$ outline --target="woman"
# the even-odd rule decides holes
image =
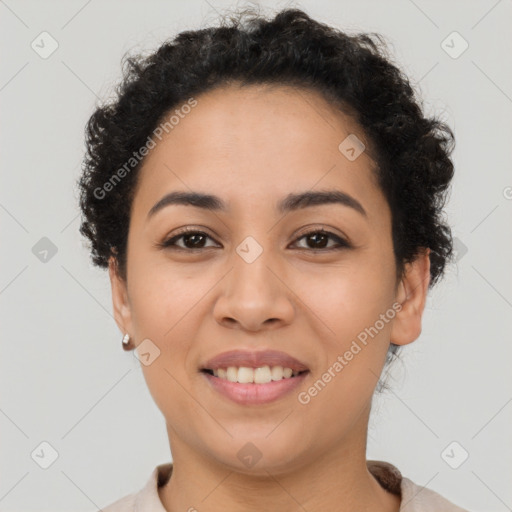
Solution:
[[[350,511],[463,511],[434,491],[417,486],[390,463],[366,460],[367,429],[373,393],[386,385],[378,379],[398,348],[419,338],[427,291],[441,277],[453,250],[450,228],[442,221],[442,209],[452,175],[453,132],[437,119],[424,117],[406,77],[386,58],[379,36],[349,35],[313,20],[301,10],[288,8],[269,20],[247,11],[222,27],[183,32],[146,58],[130,58],[116,101],[97,109],[87,125],[87,155],[81,180],[82,234],[90,239],[93,263],[109,269],[116,322],[123,333],[123,348],[136,349],[149,390],[165,419],[174,463],[157,465],[144,488],[109,505],[105,511],[265,510]]]

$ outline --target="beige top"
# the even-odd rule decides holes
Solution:
[[[402,476],[396,467],[386,462],[368,460],[367,465],[369,470],[384,489],[401,497],[400,512],[468,512],[467,510],[459,507],[432,490],[417,485],[410,480]],[[103,508],[103,512],[166,512],[159,497],[158,488],[164,485],[170,478],[172,471],[172,463],[165,463],[155,467],[148,481],[140,491],[128,495]]]

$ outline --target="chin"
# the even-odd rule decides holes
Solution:
[[[229,470],[246,475],[267,477],[271,475],[284,473],[295,470],[304,464],[304,460],[303,451],[298,449],[297,444],[292,442],[284,443],[277,439],[266,438],[268,432],[260,436],[245,436],[244,439],[234,440],[230,445],[235,449],[229,457],[225,452],[221,454],[212,452],[212,456],[219,462],[226,466]]]

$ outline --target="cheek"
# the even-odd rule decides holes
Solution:
[[[312,410],[308,421],[324,417],[328,407],[333,423],[337,422],[340,415],[351,421],[366,405],[372,396],[382,370],[389,345],[389,338],[395,311],[392,307],[394,296],[393,290],[395,275],[387,269],[388,262],[380,258],[361,257],[354,264],[334,269],[322,276],[318,273],[301,280],[301,295],[310,309],[315,313],[313,322],[320,327],[317,331],[321,354],[321,367],[315,377],[320,381],[305,395],[305,400],[310,399]]]
[[[307,306],[315,313],[314,322],[320,328],[317,332],[321,364],[308,386],[303,389],[300,402],[306,413],[301,416],[305,429],[321,429],[326,439],[333,439],[354,426],[369,405],[385,361],[394,311],[391,307],[393,298],[390,278],[380,275],[381,270],[364,267],[359,270],[352,269],[335,277],[334,273],[324,279],[307,280],[303,281]]]
[[[357,335],[359,331],[374,324],[376,320],[392,306],[395,280],[394,267],[390,266],[388,261],[369,254],[360,253],[338,265],[319,268],[302,266],[297,270],[290,287],[307,307],[304,313],[323,324],[328,337],[341,342]]]
[[[141,367],[152,397],[162,410],[167,410],[170,403],[177,403],[183,394],[178,382],[184,383],[190,369],[187,365],[187,355],[192,341],[196,336],[194,332],[198,325],[194,319],[201,299],[210,287],[204,280],[197,277],[180,275],[169,263],[165,265],[146,265],[147,271],[142,271],[134,265],[130,279],[131,310],[134,333],[138,344],[148,339],[152,342],[148,345],[156,355],[150,364],[146,365],[141,355]]]
[[[184,387],[188,389],[191,372],[195,371],[189,356],[194,341],[197,337],[197,330],[200,325],[196,318],[206,313],[201,308],[201,299],[211,287],[203,277],[187,277],[163,268],[153,268],[152,270],[141,274],[139,279],[134,277],[132,284],[138,289],[133,293],[132,314],[135,330],[140,340],[148,338],[154,343],[158,355],[150,365],[140,364],[149,390],[156,404],[167,418],[173,418],[173,422],[181,422],[175,415],[180,411],[187,410],[194,405]]]
[[[159,340],[170,335],[169,331],[200,299],[206,293],[207,289],[203,279],[191,272],[184,273],[179,267],[170,262],[156,264],[148,258],[149,264],[137,266],[135,260],[130,278],[130,288],[132,317],[135,330],[145,337],[153,336]]]

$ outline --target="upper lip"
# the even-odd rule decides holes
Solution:
[[[273,350],[255,351],[231,350],[220,354],[208,360],[201,366],[200,370],[215,370],[221,368],[225,369],[231,366],[236,367],[242,367],[257,368],[267,365],[271,367],[278,366],[287,367],[299,372],[309,370],[305,364],[288,354],[280,351]]]

